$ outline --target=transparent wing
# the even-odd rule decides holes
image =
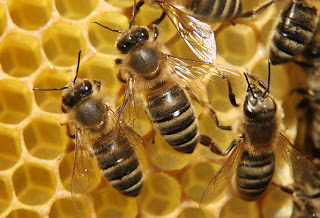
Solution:
[[[214,62],[216,58],[216,45],[214,33],[211,28],[211,26],[205,23],[200,21],[193,17],[185,14],[181,10],[174,6],[168,3],[164,2],[160,5],[175,26],[178,32],[188,46],[197,56],[201,60],[210,62]]]
[[[115,145],[117,145],[117,143],[121,142],[122,137],[126,137],[129,141],[131,145],[135,150],[135,151],[139,150],[143,152],[147,160],[157,165],[158,166],[162,166],[162,161],[160,156],[157,152],[155,148],[149,142],[136,132],[129,126],[125,123],[121,122],[119,126],[117,123],[118,119],[118,116],[111,110],[110,109],[108,114],[111,118],[115,125],[118,125],[117,128],[114,133],[114,137]],[[117,149],[117,146],[115,146],[114,149]]]
[[[236,171],[239,160],[243,151],[244,144],[243,140],[239,140],[236,146],[234,147],[232,152],[229,157],[225,163],[209,184],[205,190],[201,198],[200,203],[200,207],[204,207],[206,206],[216,199],[218,199],[223,194],[225,189],[228,187],[232,180],[232,178]]]
[[[140,102],[138,102],[138,97],[136,92],[135,85],[136,85],[134,79],[130,77],[127,82],[123,100],[121,105],[118,111],[116,130],[124,123],[130,126],[134,129],[135,127],[140,128],[139,117],[139,110]]]
[[[74,161],[72,170],[71,183],[71,193],[73,200],[77,193],[87,193],[95,189],[100,182],[101,176],[99,170],[92,157],[88,146],[82,131],[77,129],[75,136],[75,140]]]
[[[317,185],[319,186],[320,182],[319,174],[316,166],[308,159],[306,155],[305,155],[296,148],[294,146],[281,132],[279,141],[277,145],[277,148],[279,152],[283,157],[288,164],[290,168],[295,183],[299,183],[312,186]]]

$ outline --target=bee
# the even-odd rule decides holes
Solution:
[[[201,84],[204,79],[211,80],[211,76],[218,76],[228,81],[226,75],[240,75],[237,71],[231,68],[221,65],[213,63],[184,59],[171,56],[165,46],[157,41],[159,30],[156,24],[152,23],[148,26],[132,26],[126,31],[113,30],[107,27],[107,29],[120,33],[115,46],[123,56],[115,60],[115,62],[119,69],[118,79],[126,84],[124,99],[119,111],[119,120],[123,119],[125,114],[130,114],[138,104],[136,99],[141,99],[147,114],[152,122],[154,127],[175,150],[185,153],[192,153],[198,141],[199,136],[198,123],[194,108],[190,101],[189,91],[194,87],[199,88],[196,84]]]
[[[281,13],[280,19],[276,26],[274,33],[271,40],[270,51],[270,59],[272,64],[274,65],[286,63],[299,54],[303,49],[311,40],[314,34],[318,24],[319,20],[319,1],[311,0],[291,0],[291,4],[287,4],[287,8]]]
[[[66,122],[61,124],[67,126],[67,132],[70,137],[75,139],[75,153],[74,166],[72,174],[72,185],[71,189],[73,190],[75,183],[78,164],[82,151],[86,151],[90,152],[96,161],[104,177],[108,180],[110,184],[122,194],[126,196],[137,196],[140,192],[143,185],[143,180],[142,169],[137,156],[133,147],[136,146],[145,146],[146,141],[131,129],[124,124],[116,128],[117,116],[111,108],[106,98],[100,94],[101,83],[97,80],[83,79],[78,79],[78,75],[81,50],[79,54],[77,69],[75,78],[64,87],[56,89],[48,89],[34,88],[35,91],[45,91],[62,90],[61,101],[61,108],[66,117]]]
[[[238,119],[233,124],[232,129],[237,137],[230,145],[225,154],[231,153],[227,160],[208,186],[203,194],[200,202],[200,206],[205,206],[221,195],[234,176],[237,193],[242,199],[250,201],[260,199],[266,192],[270,185],[273,178],[276,166],[276,162],[283,156],[293,171],[293,175],[297,181],[310,178],[310,172],[314,172],[315,168],[305,155],[298,151],[280,131],[281,125],[281,111],[277,103],[269,93],[270,77],[270,60],[269,62],[269,73],[267,86],[257,78],[253,76],[249,76],[260,84],[259,86],[249,82],[247,74],[244,74],[248,85],[242,109]],[[214,143],[210,146],[217,146]]]

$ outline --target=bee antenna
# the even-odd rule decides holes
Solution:
[[[63,87],[61,88],[57,88],[47,89],[37,88],[33,88],[34,91],[59,91],[69,88],[67,87]]]
[[[124,32],[119,30],[118,30],[110,28],[110,27],[105,26],[100,23],[95,21],[94,23],[99,25],[100,26],[109,30],[113,32],[122,33]]]
[[[81,49],[78,54],[78,60],[76,72],[75,79],[74,77],[73,83],[75,84],[77,78],[78,78],[79,67],[80,63],[81,51]]]
[[[253,91],[249,81],[248,78],[247,74],[245,73],[243,73],[246,79],[248,86],[248,87],[250,90],[254,99],[256,99],[256,98]]]
[[[130,30],[133,23],[136,12],[136,0],[134,0],[134,2],[132,14],[131,20],[130,21],[129,28]]]
[[[263,97],[268,93],[269,93],[270,82],[271,72],[271,62],[269,58],[268,63],[268,84],[267,88],[264,93],[262,97]]]

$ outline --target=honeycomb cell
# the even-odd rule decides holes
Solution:
[[[177,180],[165,174],[150,174],[146,179],[143,187],[139,197],[138,197],[142,207],[146,212],[155,216],[164,216],[172,212],[177,209],[180,203],[181,199],[181,189],[180,185]]]
[[[191,168],[189,169],[183,174],[181,184],[184,191],[189,198],[194,201],[199,202],[201,198],[204,191],[212,179],[213,179],[220,167],[219,165],[210,163],[208,162],[203,162],[197,164]]]
[[[273,189],[268,193],[266,197],[263,201],[263,205],[262,212],[265,218],[266,217],[291,217],[292,210],[293,206],[293,200],[292,195],[289,194],[282,191],[277,187],[273,187]]]
[[[62,16],[71,19],[80,19],[84,18],[90,14],[96,7],[99,0],[55,0],[55,4],[57,9]]]
[[[67,146],[68,142],[68,138],[66,134],[66,128],[60,125],[60,120],[54,117],[48,116],[39,116],[39,117],[32,119],[28,125],[24,128],[23,133],[24,141],[29,153],[35,157],[42,159],[54,159],[64,151]]]
[[[256,55],[258,46],[257,36],[255,30],[249,26],[242,24],[238,24],[236,25],[232,25],[226,28],[221,32],[217,35],[216,39],[217,49],[217,53],[221,55],[225,60],[234,65],[243,66]]]
[[[82,63],[80,67],[79,77],[82,78],[87,78],[96,79],[102,82],[102,87],[101,91],[105,93],[106,95],[107,96],[112,97],[116,94],[117,94],[119,90],[122,85],[117,78],[117,75],[118,71],[113,67],[114,63],[114,60],[109,58],[105,56],[96,56]]]
[[[154,146],[161,160],[161,162],[155,161],[154,164],[161,169],[166,171],[179,170],[186,166],[191,160],[192,156],[192,155],[179,152],[175,150],[168,144],[166,142],[160,134],[156,134],[155,139],[154,137],[155,142]]]
[[[23,218],[21,217],[26,218],[41,218],[42,216],[37,212],[32,210],[26,209],[16,209],[18,210],[14,210],[10,212],[6,218]]]
[[[110,186],[107,186],[102,189],[100,189],[94,197],[94,207],[97,218],[114,217],[134,218],[137,217],[138,211],[138,207],[136,198],[126,197]]]
[[[29,90],[24,84],[16,80],[8,79],[0,80],[0,122],[11,124],[16,124],[20,122],[29,116],[31,112],[32,106],[31,98]]]
[[[35,38],[29,35],[21,33],[14,33],[8,35],[1,41],[0,52],[0,61],[2,68],[5,72],[11,76],[18,77],[23,77],[28,76],[38,69],[40,65],[42,60],[39,43]]]
[[[43,33],[42,38],[42,42],[45,53],[49,60],[54,64],[58,66],[70,66],[76,64],[78,60],[78,56],[79,50],[82,50],[82,57],[85,53],[86,44],[85,40],[82,34],[81,28],[73,24],[59,22],[51,26]]]
[[[19,200],[23,203],[29,205],[40,205],[45,203],[54,195],[56,187],[56,178],[54,174],[49,166],[44,164],[41,165],[37,163],[33,163],[27,162],[21,166],[14,172],[12,177],[14,189],[16,195]]]
[[[66,72],[66,70],[62,69],[49,68],[42,70],[42,71],[36,78],[33,85],[34,88],[59,88],[64,87],[67,83],[73,79],[75,75],[74,74],[73,76],[71,72]],[[41,109],[50,113],[61,113],[61,102],[60,98],[62,93],[61,91],[34,91],[35,99],[37,104]]]
[[[58,218],[62,217],[75,218],[87,218],[92,217],[90,209],[88,203],[88,201],[82,198],[73,198],[66,197],[68,198],[64,198],[56,200],[52,205],[49,214],[49,218]]]
[[[2,4],[0,4],[0,36],[2,35],[6,28],[7,24],[7,19],[4,5]]]
[[[177,217],[178,218],[214,218],[215,216],[210,212],[206,210],[200,208],[188,207],[186,208],[184,208]]]
[[[36,0],[32,1],[24,0],[9,0],[7,4],[8,4],[9,12],[12,19],[15,24],[20,27],[24,29],[30,30],[34,30],[38,29],[46,24],[50,18],[52,9],[52,5],[50,0]]]
[[[17,163],[20,158],[21,152],[19,133],[17,130],[0,126],[0,141],[2,145],[1,147],[0,145],[0,170],[5,170],[10,168],[15,164]]]
[[[123,31],[129,28],[129,21],[127,17],[121,14],[117,13],[104,13],[96,17],[89,23],[88,27],[88,31],[89,39],[92,45],[100,52],[108,54],[118,54],[118,52],[115,46],[116,41],[119,35],[119,33],[113,32],[94,23],[92,22],[98,22],[105,26],[109,27],[113,29]]]
[[[10,187],[7,179],[3,177],[0,177],[0,214],[9,206],[12,199],[11,189]]]
[[[245,201],[237,197],[234,197],[226,203],[223,207],[221,211],[220,217],[223,218],[227,218],[231,217],[236,218],[258,217],[259,217],[259,213],[257,205],[258,204],[254,201]]]
[[[100,170],[94,160],[86,150],[78,151],[77,162],[75,168],[75,175],[73,179],[74,183],[73,182],[72,192],[81,194],[88,193],[94,190],[100,183],[101,179],[101,175]],[[59,166],[59,170],[60,178],[65,189],[71,192],[72,172],[74,164],[74,152],[70,152],[64,156]]]

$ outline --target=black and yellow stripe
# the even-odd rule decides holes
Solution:
[[[286,10],[282,13],[280,21],[276,27],[271,43],[270,52],[270,57],[271,63],[275,65],[285,63],[289,61],[294,57],[300,53],[305,46],[312,38],[316,29],[317,25],[319,19],[317,13],[317,8],[309,4],[304,0],[294,0],[291,6]]]
[[[155,127],[161,134],[167,142],[170,145],[176,150],[180,152],[187,153],[192,153],[198,141],[199,134],[198,127],[198,121],[195,116],[194,109],[184,91],[178,84],[174,83],[166,83],[149,93],[147,97],[147,102],[148,114],[153,123]]]
[[[192,15],[197,18],[201,19],[205,19],[213,21],[221,21],[219,22],[228,21],[234,19],[240,16],[240,15],[242,11],[242,1],[240,0],[188,0],[186,4],[186,9],[193,13]]]
[[[255,200],[259,198],[264,192],[267,188],[272,179],[275,167],[275,157],[273,152],[264,152],[257,155],[251,154],[246,149],[242,155],[241,160],[238,165],[236,176],[237,191],[240,195],[242,199],[249,200]]]

